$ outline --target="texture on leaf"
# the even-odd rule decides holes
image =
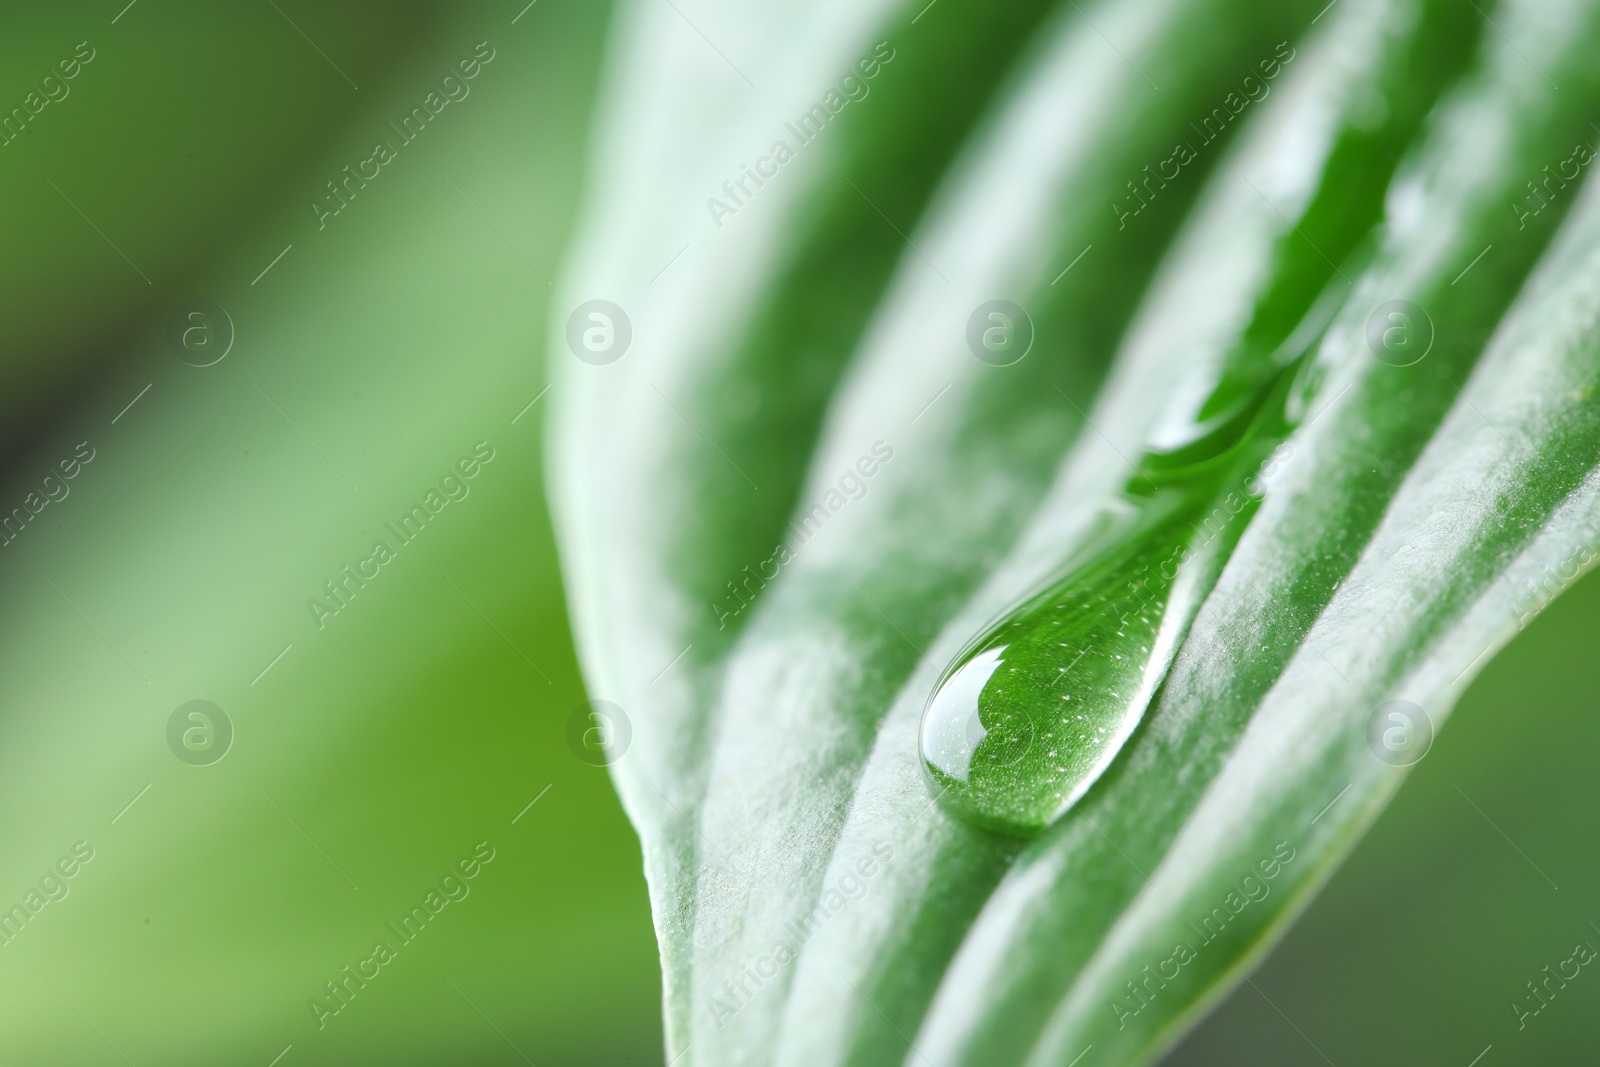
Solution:
[[[550,473],[582,654],[593,695],[622,705],[634,729],[612,772],[643,840],[666,977],[668,1056],[703,1064],[1146,1063],[1248,971],[1399,787],[1405,761],[1379,759],[1368,729],[1387,701],[1403,700],[1436,729],[1474,671],[1591,554],[1597,535],[1595,382],[1600,344],[1600,194],[1569,177],[1528,192],[1549,166],[1581,158],[1600,91],[1600,5],[1590,0],[1507,0],[1487,12],[1448,0],[1348,0],[1336,6],[1204,0],[984,7],[948,0],[931,10],[888,4],[726,13],[768,65],[715,86],[649,4],[630,11],[619,34],[596,195],[551,319],[600,297],[626,309],[634,340],[616,363],[561,361]],[[1187,506],[1218,532],[1200,536],[1143,718],[1073,806],[1030,841],[956,818],[928,786],[918,753],[918,723],[946,666],[998,614],[1084,557],[1182,426],[1206,424],[1220,395],[1279,413],[1220,454],[1234,467]],[[847,72],[869,87],[728,216],[701,204]],[[995,299],[1025,308],[1032,348],[1004,367],[975,357],[968,320]]]

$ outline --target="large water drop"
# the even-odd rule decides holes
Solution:
[[[1166,624],[1187,617],[1187,611],[1173,611],[1175,594],[1181,597],[1183,562],[1195,532],[1188,522],[1169,521],[1137,538],[1132,545],[1080,566],[1007,614],[967,648],[942,678],[924,714],[920,742],[924,765],[943,803],[971,822],[1005,833],[1028,836],[1041,830],[1075,802],[1108,765],[1137,724],[1169,662],[1176,626]]]
[[[923,714],[919,742],[924,769],[941,803],[967,821],[1018,837],[1036,834],[1068,810],[1109,766],[1139,723],[1191,622],[1278,467],[1293,453],[1285,444],[1303,410],[1294,400],[1317,366],[1309,358],[1345,292],[1329,281],[1327,300],[1320,298],[1289,337],[1242,345],[1173,393],[1143,448],[1134,474],[1107,513],[1114,521],[1072,565],[990,626],[960,654],[942,676]]]

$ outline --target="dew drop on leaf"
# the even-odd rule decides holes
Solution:
[[[1187,523],[1167,523],[1134,545],[1075,569],[1002,617],[969,647],[945,673],[925,711],[920,734],[921,760],[941,803],[961,817],[992,830],[1022,836],[1037,833],[1068,809],[1107,767],[1139,721],[1167,664],[1149,651],[1167,647],[1160,631],[1172,600],[1176,568],[1169,565],[1185,547]],[[1049,724],[1062,687],[1072,685],[1083,731],[1065,744],[1037,746],[1034,740]]]
[[[924,712],[919,738],[921,761],[934,792],[947,809],[977,826],[1022,837],[1036,834],[1072,807],[1116,757],[1141,719],[1207,589],[1260,498],[1262,475],[1293,426],[1284,399],[1313,346],[1305,339],[1275,355],[1245,345],[1196,409],[1188,398],[1152,434],[1111,518],[1112,536],[988,627],[945,671]],[[1034,744],[1062,699],[1070,698],[1082,731],[1065,745]]]

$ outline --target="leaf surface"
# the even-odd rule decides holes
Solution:
[[[1524,183],[1573,153],[1600,89],[1592,62],[1600,21],[1594,3],[1502,3],[1486,33],[1475,10],[1420,0],[1365,0],[1327,12],[1220,0],[1154,0],[1059,10],[1041,25],[910,235],[869,319],[859,314],[849,367],[805,420],[756,418],[739,433],[710,415],[753,365],[758,396],[822,360],[799,343],[761,348],[722,314],[663,299],[638,318],[635,353],[609,368],[575,367],[556,439],[559,512],[592,688],[620,696],[638,731],[612,768],[645,839],[668,980],[669,1053],[706,1063],[844,1063],[1147,1062],[1242,974],[1339,861],[1404,775],[1369,748],[1368,723],[1384,700],[1411,700],[1436,727],[1478,664],[1534,609],[1523,587],[1592,541],[1594,317],[1596,206],[1573,186],[1526,211]],[[1197,611],[1141,727],[1078,806],[1026,844],[952,819],[923,784],[917,723],[945,664],[990,620],[1102,534],[1103,517],[1172,411],[1276,351],[1307,352],[1288,402],[1293,436],[1233,492],[1251,502],[1196,589]],[[968,351],[967,317],[997,296],[1026,307],[1035,335],[1028,358],[996,368]],[[1394,367],[1368,337],[1374,311],[1397,299],[1423,308],[1431,344],[1420,363]],[[728,235],[727,256],[779,256],[813,216],[751,204],[754,236]],[[1212,100],[1229,109],[1228,137],[1198,143],[1176,177],[1123,188],[1206,131],[1188,125]],[[747,279],[746,307],[816,294],[771,270]],[[598,286],[608,239],[597,222],[568,297]],[[696,649],[692,662],[649,679],[679,649]],[[674,411],[641,416],[650,389]],[[736,340],[694,346],[697,330]],[[815,173],[816,191],[848,174]]]

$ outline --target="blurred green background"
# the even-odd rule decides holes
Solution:
[[[592,0],[440,4],[114,1],[0,14],[0,108],[25,107],[45,76],[86,41],[95,57],[1,149],[1,514],[27,505],[52,469],[86,441],[95,456],[0,552],[0,909],[23,905],[52,865],[85,840],[95,855],[0,948],[0,1060],[20,1064],[582,1064],[660,1063],[659,980],[637,846],[605,777],[568,748],[567,721],[582,702],[541,485],[542,347],[550,289],[577,204],[608,10]],[[1586,969],[1521,1031],[1510,1003],[1582,939],[1600,948],[1600,865],[1596,848],[1600,591],[1592,578],[1559,602],[1489,666],[1390,811],[1268,963],[1171,1057],[1172,1064],[1469,1064],[1588,1063],[1600,1041],[1600,974]],[[487,840],[495,859],[322,1028],[308,1002],[360,961],[457,861]],[[321,228],[310,204],[359,161],[484,41],[494,58]],[[236,731],[225,759],[186,765],[167,746],[168,717],[195,698],[217,703]],[[225,308],[234,340],[225,360],[200,369],[178,359],[165,323],[199,299]],[[412,543],[398,547],[386,530],[481,440],[496,456]],[[306,603],[382,538],[398,553],[320,629]]]
[[[587,0],[471,5],[113,2],[0,14],[0,106],[19,105],[84,40],[95,55],[0,153],[4,372],[0,411],[6,443],[2,509],[18,506],[85,440],[95,457],[0,553],[0,804],[0,909],[19,903],[79,840],[95,855],[0,951],[0,1061],[13,1064],[383,1064],[660,1063],[659,980],[637,846],[602,769],[582,763],[566,745],[567,718],[582,701],[541,489],[542,343],[548,291],[575,208],[607,8]],[[496,857],[321,1030],[307,1002],[393,935],[387,930],[483,840]],[[198,298],[225,308],[236,338],[224,360],[200,369],[179,360],[162,334],[168,316]],[[167,748],[167,718],[192,699],[215,701],[237,730],[227,757],[209,766],[185,765]],[[414,542],[402,547],[385,531],[481,440],[496,454]],[[319,630],[306,602],[384,538],[398,555]],[[485,41],[493,56],[410,144],[391,129]],[[310,204],[385,139],[397,155],[321,229]]]

